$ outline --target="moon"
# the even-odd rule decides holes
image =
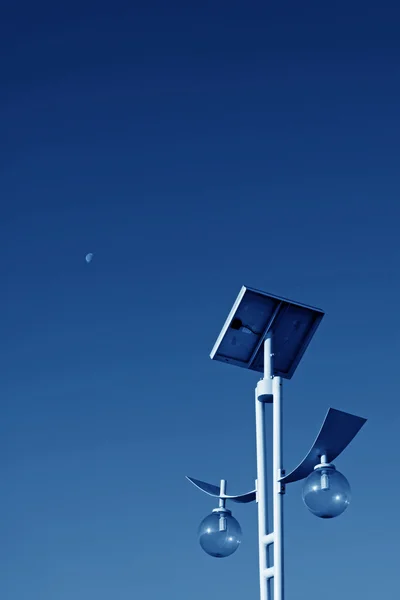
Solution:
[[[86,262],[89,263],[92,261],[93,257],[93,253],[88,253],[85,257]]]

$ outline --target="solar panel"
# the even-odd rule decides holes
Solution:
[[[325,314],[322,310],[315,308],[244,286],[243,286],[221,331],[210,355],[212,359],[263,373],[264,366],[263,343],[268,333],[273,331],[274,374],[287,379],[291,378],[319,324]]]

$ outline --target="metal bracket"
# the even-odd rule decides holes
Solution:
[[[284,495],[286,492],[286,485],[282,481],[278,481],[279,485],[279,489],[278,493],[282,495]],[[285,469],[280,469],[279,472],[279,480],[284,477],[286,472]]]

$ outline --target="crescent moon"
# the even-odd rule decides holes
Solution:
[[[89,263],[91,262],[93,257],[93,253],[88,253],[85,258],[86,262]]]

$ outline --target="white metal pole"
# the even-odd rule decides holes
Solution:
[[[258,514],[259,553],[260,598],[260,600],[269,600],[269,581],[265,576],[264,572],[268,566],[267,561],[267,547],[264,540],[268,532],[268,509],[266,459],[265,426],[265,403],[258,400],[258,394],[256,389],[256,432],[257,454],[257,492]]]
[[[257,492],[258,514],[259,552],[260,600],[270,600],[270,579],[273,575],[273,570],[269,568],[268,561],[267,545],[271,542],[272,536],[268,534],[269,527],[268,520],[267,468],[266,435],[266,409],[265,402],[259,396],[259,387],[257,387],[255,395],[256,423],[257,472]],[[273,370],[272,359],[272,339],[269,337],[264,343],[264,379],[271,379]]]
[[[222,511],[219,516],[219,531],[222,532],[226,532],[227,530],[227,521],[226,516]],[[220,483],[220,495],[224,496],[225,494],[226,496],[226,491],[227,481],[225,480],[221,480]],[[220,498],[219,501],[219,508],[221,509],[225,509],[226,502],[226,498]]]
[[[282,485],[279,481],[280,477],[284,475],[283,466],[282,437],[282,384],[281,377],[273,377],[273,478],[274,482],[273,493],[273,519],[274,541],[274,600],[284,600],[284,559],[283,536],[283,498],[284,490]]]

